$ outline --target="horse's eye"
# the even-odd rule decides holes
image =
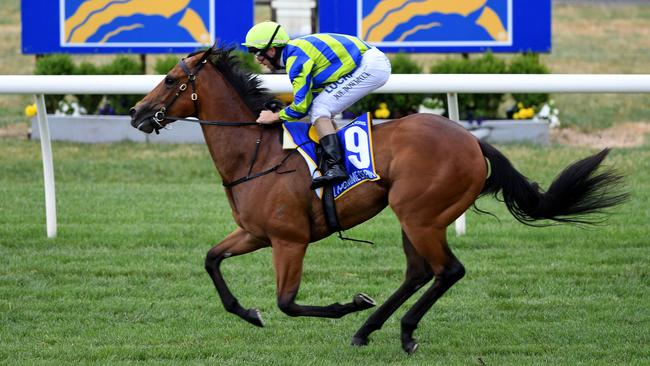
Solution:
[[[165,79],[165,83],[167,86],[171,86],[175,84],[175,80],[174,79],[170,77],[166,77]]]

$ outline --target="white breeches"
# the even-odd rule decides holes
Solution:
[[[320,117],[330,118],[343,111],[365,96],[386,83],[391,73],[391,65],[389,60],[384,53],[376,48],[371,48],[364,53],[360,65],[351,73],[344,76],[336,82],[328,85],[323,90],[313,101],[310,111],[310,119],[312,124]]]

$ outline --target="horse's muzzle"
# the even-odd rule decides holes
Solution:
[[[149,134],[153,132],[156,128],[157,122],[156,124],[153,118],[155,117],[151,114],[147,114],[141,113],[135,107],[130,109],[129,113],[131,117],[131,126],[145,133]]]

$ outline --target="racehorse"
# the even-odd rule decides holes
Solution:
[[[404,283],[374,312],[352,337],[352,345],[368,345],[370,333],[380,329],[386,320],[414,293],[433,279],[432,283],[401,319],[401,345],[406,352],[413,353],[419,345],[412,335],[422,318],[437,300],[466,273],[464,267],[451,251],[446,238],[446,228],[482,195],[500,195],[512,215],[522,223],[536,226],[547,222],[593,223],[593,214],[626,201],[627,194],[620,189],[623,177],[611,169],[603,171],[598,169],[608,153],[607,149],[572,164],[557,177],[546,191],[517,171],[504,155],[451,120],[433,114],[415,114],[372,127],[376,170],[381,180],[362,184],[337,200],[337,212],[342,229],[350,228],[372,218],[388,205],[395,213],[402,228],[402,243],[407,265]],[[280,124],[260,125],[252,122],[274,97],[263,88],[259,79],[240,68],[231,50],[214,46],[208,50],[193,53],[179,62],[154,89],[131,110],[131,125],[146,133],[157,132],[170,122],[192,116],[199,120],[209,151],[223,183],[238,228],[207,252],[205,267],[226,310],[257,326],[264,325],[258,309],[242,307],[225,282],[219,267],[224,260],[271,246],[276,277],[277,305],[286,315],[336,318],[375,306],[374,300],[364,294],[356,294],[351,302],[319,306],[297,304],[295,300],[300,285],[304,256],[309,244],[332,234],[326,223],[321,203],[310,187],[311,175],[299,155],[282,149]]]

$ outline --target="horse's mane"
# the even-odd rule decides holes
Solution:
[[[216,45],[207,50],[208,54],[207,59],[225,78],[238,93],[256,117],[262,110],[267,109],[264,105],[276,98],[266,89],[261,86],[262,82],[258,76],[242,68],[239,58],[233,54],[235,47],[220,47]],[[189,57],[205,51],[198,51],[187,56]]]

